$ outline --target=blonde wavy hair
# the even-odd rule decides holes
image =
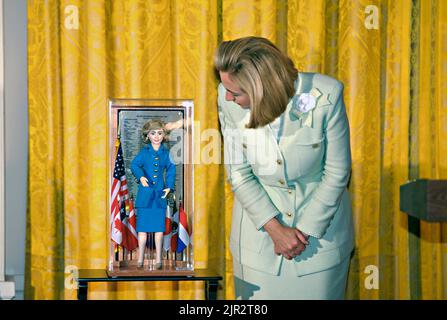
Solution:
[[[163,142],[167,141],[168,137],[168,132],[165,127],[165,123],[162,121],[158,119],[151,119],[144,124],[142,130],[142,138],[144,143],[150,143],[149,135],[150,131],[155,130],[162,129],[165,135],[163,141]]]
[[[228,72],[232,80],[236,82],[243,92],[247,94],[250,100],[251,116],[246,128],[255,128],[266,125],[271,122],[283,113],[290,99],[294,94],[294,82],[298,75],[298,71],[289,57],[283,53],[271,42],[265,38],[251,36],[223,42],[217,48],[214,61],[216,74],[218,75],[219,71]]]

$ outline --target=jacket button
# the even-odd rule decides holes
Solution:
[[[292,194],[292,189],[288,189],[288,193],[291,194]]]
[[[290,217],[292,216],[292,213],[291,212],[287,212],[287,216]]]
[[[242,144],[243,148],[247,148],[247,145],[244,143]]]
[[[157,178],[157,175],[153,175],[153,178]]]
[[[278,181],[281,185],[284,185],[285,183],[285,181],[281,179]]]
[[[157,183],[154,181],[151,183],[154,185]]]
[[[278,165],[281,165],[282,164],[282,160],[280,159],[278,159],[277,162]]]
[[[158,166],[158,163],[154,163],[154,166]]]
[[[158,172],[158,169],[154,169],[154,172]]]
[[[156,157],[153,159],[157,160],[160,158]]]

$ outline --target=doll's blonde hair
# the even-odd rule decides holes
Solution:
[[[218,47],[215,56],[215,67],[216,71],[228,72],[231,80],[235,81],[239,85],[243,92],[247,94],[250,100],[251,116],[246,128],[255,128],[266,125],[271,122],[284,112],[289,100],[295,94],[294,83],[298,75],[298,71],[290,58],[279,50],[272,42],[264,38],[251,36],[223,42]]]
[[[165,127],[165,123],[162,121],[158,119],[151,119],[144,124],[142,130],[142,138],[144,143],[150,143],[149,134],[152,130],[157,130],[162,129],[164,133],[165,137],[164,137],[163,141],[166,141],[168,133]]]

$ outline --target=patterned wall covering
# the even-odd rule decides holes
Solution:
[[[29,184],[27,230],[26,297],[32,299],[75,299],[76,291],[68,284],[66,271],[72,268],[105,268],[108,259],[107,218],[107,178],[107,98],[195,98],[195,120],[200,122],[196,132],[218,128],[216,101],[216,82],[213,72],[213,52],[220,41],[250,35],[266,36],[288,53],[301,71],[322,72],[340,79],[345,85],[345,98],[350,122],[353,169],[349,188],[352,195],[355,219],[356,247],[351,263],[347,297],[351,299],[447,299],[447,228],[445,224],[414,221],[399,210],[399,186],[408,180],[418,178],[447,179],[447,7],[447,2],[441,0],[181,0],[29,0],[28,5],[29,112]],[[232,197],[222,164],[202,164],[200,157],[213,142],[219,145],[220,137],[196,135],[196,139],[194,244],[195,267],[213,267],[225,277],[218,298],[234,299],[231,257],[228,244],[231,218]],[[203,283],[144,283],[90,284],[89,299],[203,299]],[[378,289],[367,286],[370,266],[379,270]]]

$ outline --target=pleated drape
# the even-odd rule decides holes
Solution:
[[[68,271],[81,268],[106,268],[108,256],[107,151],[107,98],[193,98],[195,102],[195,183],[194,255],[196,268],[212,267],[225,277],[217,298],[234,299],[232,260],[228,244],[231,220],[232,196],[221,161],[221,137],[210,129],[218,129],[216,98],[216,80],[213,73],[213,53],[220,41],[250,35],[266,36],[290,55],[300,71],[325,73],[341,80],[345,86],[345,99],[350,123],[353,166],[349,189],[353,199],[356,239],[356,248],[351,261],[347,299],[445,299],[447,295],[446,257],[447,228],[445,224],[414,221],[399,210],[399,186],[409,180],[418,178],[447,179],[447,109],[446,84],[447,4],[442,0],[159,0],[144,1],[127,0],[33,0],[28,3],[29,112],[29,174],[25,296],[30,299],[75,299],[76,292],[70,282]],[[203,299],[203,283],[158,282],[148,283],[90,284],[89,299]],[[368,286],[371,267],[378,272],[377,287]],[[211,149],[217,153],[207,160]]]

